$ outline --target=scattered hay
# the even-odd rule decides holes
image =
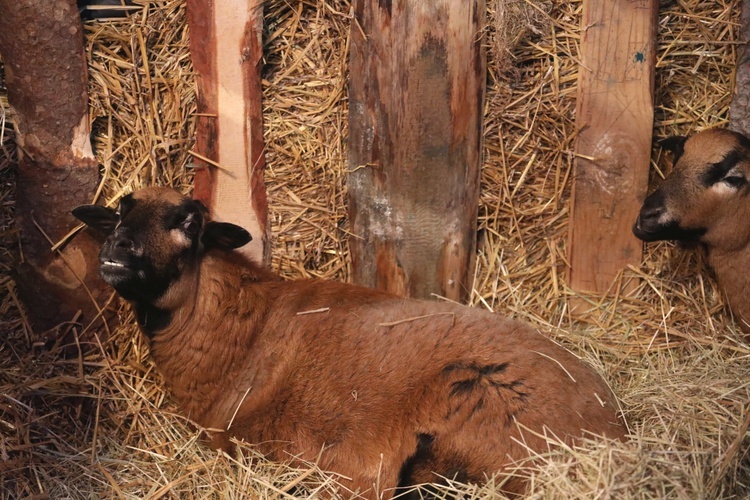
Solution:
[[[547,14],[552,6],[552,1],[512,0],[495,0],[488,2],[489,18],[490,46],[493,53],[493,59],[494,65],[489,65],[498,75],[502,75],[513,68],[514,51],[524,37],[532,35],[537,39],[548,33],[552,23],[552,18]]]
[[[272,229],[273,266],[287,276],[325,277],[345,281],[349,274],[349,267],[346,226],[346,174],[347,90],[350,7],[347,1],[317,1],[290,3],[276,0],[265,5],[267,54],[264,71],[264,125],[267,165],[266,180]]]
[[[189,53],[184,0],[167,0],[156,2],[144,2],[142,9],[132,16],[132,22],[87,23],[85,33],[89,61],[90,99],[93,145],[103,169],[102,193],[106,204],[111,206],[122,195],[147,185],[171,186],[186,192],[191,188],[190,152],[194,139],[196,105],[191,63]]]
[[[473,303],[551,329],[556,339],[585,358],[607,377],[620,398],[634,438],[628,444],[585,443],[576,448],[553,449],[537,458],[538,466],[514,471],[531,479],[531,498],[696,498],[745,497],[750,486],[747,431],[750,411],[750,348],[736,329],[718,291],[696,254],[662,243],[648,245],[642,266],[625,270],[609,298],[585,297],[597,306],[585,317],[573,321],[565,304],[571,294],[564,277],[573,140],[581,1],[543,3],[526,1],[488,2],[490,30],[503,34],[502,22],[516,28],[504,49],[492,42],[489,67],[512,54],[512,79],[498,70],[491,72],[487,95],[480,217],[481,232]],[[10,271],[18,240],[13,224],[12,127],[0,117],[0,328],[0,449],[0,498],[49,497],[190,498],[269,498],[349,496],[333,476],[312,468],[292,469],[268,462],[243,445],[248,454],[237,461],[198,444],[201,433],[180,415],[162,385],[127,308],[109,341],[84,357],[70,360],[38,343],[19,310]],[[275,268],[287,277],[316,276],[345,280],[349,276],[345,208],[346,88],[350,5],[344,0],[269,1],[266,5],[265,127],[268,165],[267,175]],[[131,20],[87,25],[95,147],[105,173],[101,196],[109,204],[123,192],[154,182],[189,192],[195,107],[183,0],[144,1]],[[686,0],[664,4],[659,15],[655,138],[726,124],[735,57],[739,1]],[[438,497],[496,498],[500,477],[478,486],[450,483],[438,491]],[[669,168],[655,149],[654,182]],[[500,19],[500,9],[521,8],[522,17]],[[621,295],[624,282],[641,280],[632,295]],[[8,108],[0,78],[0,106]]]

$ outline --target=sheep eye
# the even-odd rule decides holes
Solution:
[[[738,188],[746,184],[747,180],[743,176],[735,175],[730,175],[721,180],[733,188]]]
[[[198,222],[191,217],[190,217],[184,221],[181,226],[183,230],[190,236],[195,236],[198,232],[199,226]]]

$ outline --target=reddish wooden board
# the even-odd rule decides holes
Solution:
[[[482,39],[486,8],[484,0],[461,2],[438,0],[427,2],[419,0],[383,1],[355,0],[351,35],[349,111],[349,210],[352,235],[350,242],[354,282],[410,296],[427,298],[436,293],[457,301],[469,297],[473,279],[486,65]]]
[[[217,220],[235,223],[247,229],[253,237],[253,241],[241,249],[257,262],[268,262],[270,254],[268,243],[268,214],[263,172],[265,165],[262,119],[262,100],[261,77],[263,5],[262,0],[189,0],[187,6],[191,51],[196,73],[199,118],[196,131],[195,161],[196,169],[194,197],[207,205]]]
[[[632,233],[631,228],[647,190],[653,126],[653,87],[658,0],[636,0],[609,2],[586,0],[583,6],[580,74],[576,121],[578,136],[576,141],[568,255],[570,264],[569,283],[573,290],[600,293],[608,291],[619,273],[629,264],[639,265],[642,255],[642,244]]]

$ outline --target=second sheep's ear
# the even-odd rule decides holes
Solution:
[[[688,138],[689,137],[683,136],[671,136],[659,141],[659,145],[664,149],[671,152],[673,156],[673,163],[676,163],[682,155],[684,151],[684,145]]]
[[[118,219],[115,210],[103,206],[95,205],[82,205],[72,210],[73,215],[88,226],[104,234],[109,234],[115,229]]]
[[[204,228],[201,240],[206,249],[216,248],[226,250],[232,250],[241,247],[250,242],[252,238],[248,231],[241,227],[231,223],[215,222],[207,222]]]

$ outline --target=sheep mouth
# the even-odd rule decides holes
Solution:
[[[127,263],[120,260],[104,259],[100,260],[99,270],[101,277],[107,282],[111,284],[122,281],[123,279],[131,277],[136,274],[135,269]]]
[[[639,217],[633,227],[632,230],[635,236],[645,242],[651,242],[667,240],[667,241],[694,242],[699,240],[706,232],[706,228],[686,228],[680,227],[679,223],[675,221],[671,221],[666,224],[648,224]]]
[[[666,235],[662,228],[647,228],[642,222],[640,216],[632,228],[633,233],[636,237],[645,242],[651,242],[665,239],[669,239],[669,235]]]
[[[121,270],[125,270],[129,269],[129,266],[123,262],[119,261],[111,260],[107,259],[100,262],[100,266],[102,269]]]

